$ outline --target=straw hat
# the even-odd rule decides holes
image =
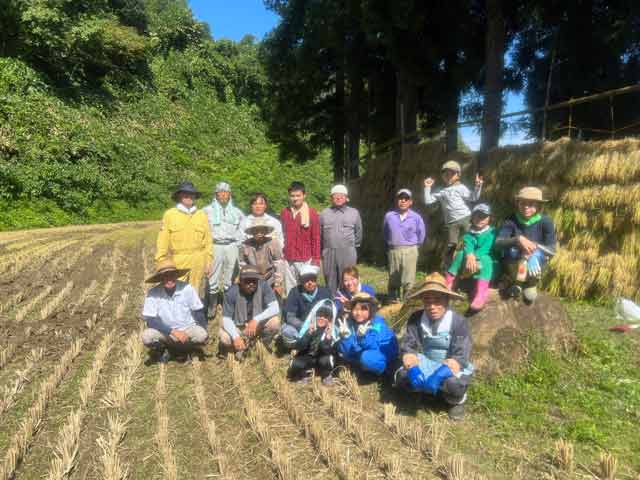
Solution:
[[[444,163],[441,168],[441,171],[447,170],[451,170],[458,173],[461,173],[461,167],[459,163],[455,161],[451,160]]]
[[[522,199],[523,200],[529,200],[544,203],[549,201],[543,198],[542,190],[536,187],[524,187],[520,189],[516,196],[516,200]]]
[[[360,303],[368,303],[374,306],[374,307],[378,307],[379,303],[377,299],[369,294],[365,292],[357,292],[345,306],[348,310],[352,310],[355,304]]]
[[[172,260],[169,259],[158,262],[156,266],[156,272],[145,280],[145,283],[158,283],[162,281],[162,276],[167,273],[174,272],[176,273],[177,277],[181,277],[188,273],[191,269],[177,269],[175,264]]]
[[[245,229],[245,233],[248,235],[255,235],[256,232],[261,230],[265,232],[266,236],[267,235],[274,231],[274,227],[265,223],[264,220],[260,220],[256,219],[254,223],[250,226]]]
[[[453,299],[464,300],[463,296],[454,292],[447,287],[445,279],[441,274],[434,272],[427,276],[414,292],[407,296],[408,299],[419,297],[428,292],[434,292],[446,295]]]

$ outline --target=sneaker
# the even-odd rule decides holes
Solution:
[[[530,304],[534,302],[537,298],[538,294],[537,289],[537,287],[533,286],[532,287],[528,287],[523,290],[523,297],[525,301],[526,302]]]
[[[169,362],[171,360],[172,356],[170,351],[166,348],[164,348],[159,358],[159,362],[165,364]]]
[[[465,411],[464,404],[458,404],[450,407],[448,411],[448,416],[450,420],[455,421],[460,421],[464,419]]]
[[[297,381],[297,383],[303,385],[307,385],[311,383],[311,377],[309,376],[305,376]]]
[[[242,362],[244,360],[245,356],[245,352],[242,350],[240,351],[238,351],[234,353],[235,358],[238,362]]]
[[[522,293],[522,288],[518,285],[515,284],[510,287],[509,287],[507,291],[507,295],[512,298],[519,298]]]
[[[333,375],[329,375],[325,377],[324,377],[321,382],[323,386],[333,386],[334,384],[334,380],[332,376]]]

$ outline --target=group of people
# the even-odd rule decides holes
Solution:
[[[443,256],[445,275],[431,273],[416,287],[416,270],[420,248],[428,233],[422,216],[413,209],[413,193],[404,187],[395,194],[395,207],[385,215],[382,229],[388,255],[390,302],[420,298],[423,308],[411,315],[401,340],[377,311],[380,304],[372,287],[362,282],[357,266],[357,250],[364,236],[360,213],[348,204],[348,189],[343,185],[335,185],[330,192],[331,205],[319,213],[307,203],[304,183],[294,181],[288,189],[289,205],[276,217],[268,214],[268,198],[263,192],[253,194],[248,216],[234,205],[230,184],[218,182],[211,204],[200,210],[194,204],[201,195],[190,182],[183,182],[172,196],[177,205],[165,213],[157,242],[156,271],[147,281],[156,285],[147,294],[142,312],[147,325],[141,340],[164,362],[175,352],[205,343],[208,338],[208,321],[222,304],[218,342],[221,353],[232,352],[240,361],[256,340],[284,352],[291,352],[290,379],[305,383],[314,371],[326,386],[333,384],[333,373],[340,364],[374,377],[389,376],[396,387],[426,393],[444,399],[452,419],[462,419],[467,390],[473,371],[470,356],[472,343],[467,320],[450,308],[450,301],[465,298],[454,290],[458,279],[472,278],[475,284],[469,311],[473,313],[484,308],[491,283],[499,281],[508,295],[523,296],[525,302],[535,302],[537,282],[548,259],[555,251],[554,223],[541,211],[545,200],[537,187],[524,187],[516,196],[516,211],[506,219],[498,230],[493,225],[490,205],[479,202],[483,180],[477,175],[473,192],[460,182],[461,168],[457,162],[446,162],[442,168],[443,187],[432,193],[434,180],[428,177],[424,183],[424,200],[427,205],[438,203],[442,209],[447,246]],[[320,266],[324,275],[324,286],[319,285]]]

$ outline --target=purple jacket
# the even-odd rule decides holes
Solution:
[[[385,243],[390,247],[422,245],[426,237],[426,227],[421,215],[410,209],[405,218],[401,221],[398,211],[394,210],[385,213],[383,229]]]

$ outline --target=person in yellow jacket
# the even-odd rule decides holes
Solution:
[[[167,210],[163,216],[161,229],[157,239],[157,246],[155,259],[156,263],[169,259],[173,259],[177,269],[191,269],[188,273],[179,279],[191,284],[198,293],[202,295],[201,286],[204,275],[210,276],[213,254],[213,245],[207,215],[194,205],[195,199],[202,196],[191,182],[186,181],[180,184],[172,197],[177,207]]]

